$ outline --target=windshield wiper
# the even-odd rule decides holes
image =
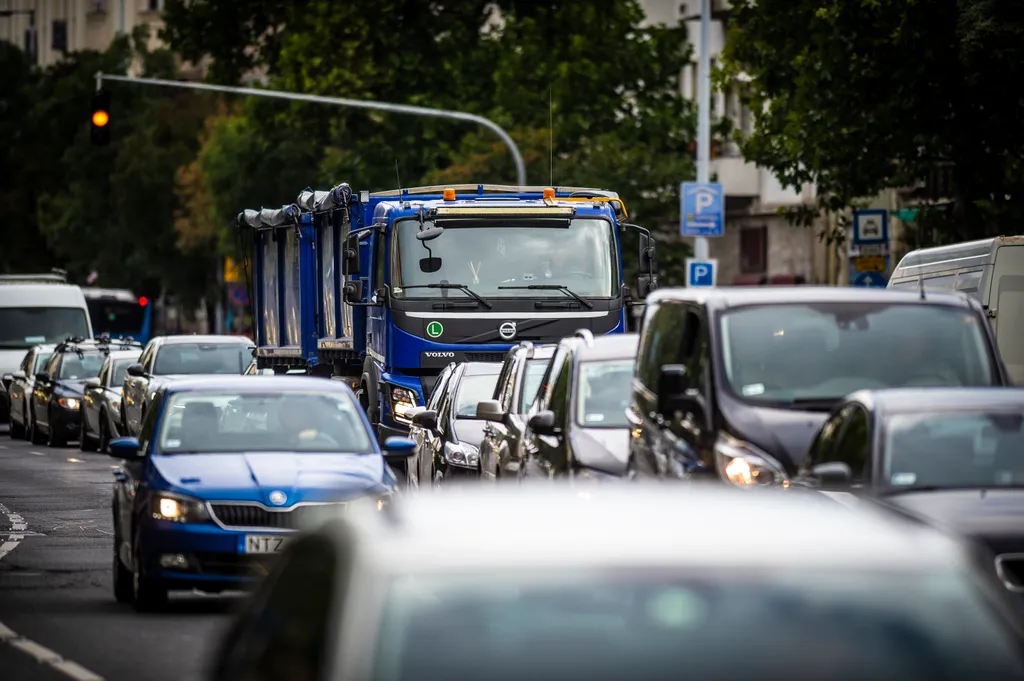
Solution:
[[[589,309],[595,307],[592,303],[571,290],[568,286],[561,284],[533,284],[529,285],[505,286],[498,286],[499,290],[505,289],[516,290],[557,290],[575,299]]]
[[[462,291],[482,304],[489,309],[493,308],[492,304],[464,284],[444,283],[433,283],[429,284],[412,285],[400,287],[404,289],[429,288],[434,289],[453,289]]]

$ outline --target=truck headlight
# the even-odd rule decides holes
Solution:
[[[190,497],[166,492],[161,492],[154,497],[152,517],[157,520],[164,520],[181,523],[206,522],[211,520],[204,501]]]
[[[466,468],[476,469],[479,462],[479,452],[478,448],[468,444],[462,443],[446,443],[444,448],[445,460],[450,465]]]
[[[788,482],[788,476],[783,466],[775,459],[755,446],[724,434],[721,434],[715,443],[714,448],[718,472],[722,479],[736,486],[745,488],[783,485]]]
[[[390,393],[392,413],[397,421],[404,424],[411,424],[412,417],[410,413],[417,405],[417,396],[414,391],[403,387],[391,386]]]

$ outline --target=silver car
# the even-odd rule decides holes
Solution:
[[[112,350],[105,359],[98,376],[85,381],[82,403],[81,431],[79,440],[81,451],[97,451],[106,452],[110,440],[124,435],[124,429],[121,420],[121,405],[122,389],[128,367],[138,362],[142,352],[141,348],[137,350]]]
[[[1020,625],[1005,592],[974,566],[976,549],[924,525],[876,510],[850,508],[817,494],[694,486],[603,485],[566,487],[556,483],[540,487],[472,486],[453,492],[396,499],[390,504],[357,504],[295,540],[230,631],[213,667],[215,680],[259,678],[266,669],[286,669],[290,678],[348,681],[472,681],[657,680],[793,681],[1001,680],[1024,678]]]

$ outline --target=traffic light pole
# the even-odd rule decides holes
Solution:
[[[229,93],[250,96],[255,96],[374,110],[476,123],[492,131],[501,139],[511,152],[516,169],[519,186],[527,186],[525,163],[516,144],[504,129],[489,119],[469,113],[416,106],[297,93],[256,88],[225,86],[194,82],[113,75],[96,72],[97,91],[101,91],[103,80],[149,85]]]

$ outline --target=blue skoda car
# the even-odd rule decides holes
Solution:
[[[303,376],[222,376],[174,381],[157,392],[137,438],[121,438],[110,442],[110,455],[123,461],[115,471],[113,569],[114,594],[119,602],[134,602],[138,610],[158,609],[171,589],[215,592],[238,589],[260,575],[297,530],[316,521],[317,516],[360,497],[375,497],[382,509],[394,492],[396,480],[386,459],[401,460],[413,454],[414,443],[406,438],[390,437],[383,453],[356,398],[345,383]]]

